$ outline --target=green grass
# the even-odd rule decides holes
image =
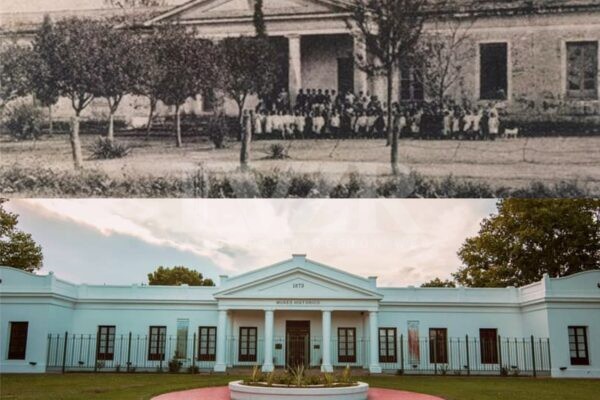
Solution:
[[[230,381],[241,377],[220,375],[156,374],[81,374],[57,374],[35,375],[0,375],[0,399],[37,400],[43,399],[64,400],[146,400],[162,393],[193,388],[225,385]],[[592,400],[600,390],[600,380],[573,380],[487,377],[454,377],[379,376],[375,377],[359,377],[374,387],[392,388],[436,395],[449,400],[488,400],[495,399],[518,400]]]

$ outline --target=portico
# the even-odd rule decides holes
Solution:
[[[348,90],[358,93],[372,90],[367,74],[355,67],[354,60],[366,57],[365,45],[356,40],[348,29],[347,22],[347,2],[334,0],[264,0],[263,11],[269,37],[277,41],[277,48],[288,57],[281,60],[287,64],[282,69],[286,73],[277,89],[286,88],[293,103],[300,88],[309,89],[335,90],[339,93]],[[251,36],[255,34],[252,18],[254,7],[254,0],[199,0],[186,3],[154,18],[146,22],[147,26],[172,21],[194,27],[199,37],[218,39],[233,36]]]
[[[268,372],[275,368],[302,364],[308,367],[318,367],[325,372],[331,372],[336,365],[343,366],[348,365],[365,367],[374,373],[381,372],[378,357],[378,321],[379,301],[381,297],[374,288],[375,278],[367,279],[361,278],[335,270],[327,270],[307,261],[304,255],[295,255],[290,262],[270,267],[270,274],[260,277],[265,272],[261,270],[231,278],[221,277],[224,288],[215,294],[219,309],[217,332],[225,332],[225,336],[217,334],[215,371],[222,372],[230,366],[261,365],[263,371]],[[348,282],[348,277],[353,277],[357,284]],[[323,275],[323,271],[333,273]]]

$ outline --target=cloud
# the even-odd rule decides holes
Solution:
[[[401,286],[420,283],[436,277],[446,278],[460,265],[456,252],[465,238],[476,233],[481,219],[495,209],[495,201],[482,200],[190,200],[82,199],[11,200],[23,209],[46,215],[48,219],[56,218],[65,219],[98,231],[106,236],[126,235],[156,246],[163,246],[209,258],[229,274],[236,274],[289,258],[292,253],[307,253],[309,258],[363,276],[377,275],[381,285]]]

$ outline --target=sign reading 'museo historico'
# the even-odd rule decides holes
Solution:
[[[276,300],[276,304],[279,305],[316,305],[320,304],[320,300],[315,300],[295,299],[282,299],[280,300]]]

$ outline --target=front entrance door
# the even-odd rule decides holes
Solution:
[[[286,321],[286,366],[295,368],[299,365],[303,365],[307,368],[310,364],[310,353],[309,349],[310,343],[310,321]]]
[[[338,58],[338,93],[342,94],[348,91],[350,92],[354,92],[354,58]]]

